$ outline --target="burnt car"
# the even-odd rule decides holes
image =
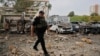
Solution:
[[[72,26],[74,32],[79,32],[79,28],[80,28],[79,22],[71,22]]]
[[[95,34],[100,34],[100,22],[90,22],[89,25],[84,26],[83,29],[84,34],[90,34],[88,33]]]
[[[95,34],[99,34],[100,32],[100,22],[91,22],[91,33]]]

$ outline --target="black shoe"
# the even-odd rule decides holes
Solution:
[[[37,51],[38,51],[37,47],[34,46],[33,49]]]
[[[48,53],[46,54],[43,55],[45,56],[50,56]]]

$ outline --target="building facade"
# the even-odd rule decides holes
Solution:
[[[94,6],[93,4],[90,8],[90,13],[96,13],[100,15],[100,5],[96,4]]]
[[[64,23],[68,24],[66,23],[70,23],[70,17],[65,16],[53,15],[54,16],[50,16],[46,21],[48,22],[48,25],[60,24]]]
[[[38,15],[39,11],[41,11],[41,10],[45,12],[45,16],[47,19],[48,15],[48,11],[49,11],[47,4],[49,3],[49,0],[28,0],[32,2],[34,2],[32,3],[34,4],[29,7],[24,11],[25,13],[24,17],[25,15],[25,19],[31,20],[28,18],[32,17],[33,19],[32,18],[32,22],[37,15]],[[13,19],[18,18],[20,18],[22,14],[23,13],[15,13],[16,11],[13,7],[14,3],[15,5],[14,1],[16,2],[16,0],[2,0],[3,1],[4,1],[2,4],[1,2],[2,6],[0,7],[0,11],[1,15],[5,16],[3,17],[9,17],[7,18],[11,17],[10,18],[12,17]],[[7,2],[8,4],[10,6],[6,7],[2,5],[4,4],[3,3],[6,3]],[[9,1],[9,4],[8,2],[6,1]],[[12,3],[11,4],[11,2],[12,2]]]

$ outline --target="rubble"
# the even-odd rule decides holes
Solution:
[[[33,43],[33,41],[31,40],[27,40],[27,43]]]
[[[70,56],[76,56],[76,54],[70,54]]]
[[[81,40],[84,42],[86,42],[87,38],[82,38]]]
[[[5,37],[1,37],[0,35],[0,39],[3,39]]]
[[[53,44],[49,43],[45,46],[49,49],[53,48],[52,47],[51,45]]]
[[[84,43],[82,42],[75,42],[75,44],[81,47],[84,47]]]
[[[17,54],[17,49],[15,48],[13,48],[11,52],[13,54]]]
[[[5,40],[8,40],[9,37],[7,36],[6,35]]]
[[[85,41],[89,44],[92,44],[92,40],[88,39]]]
[[[87,38],[82,38],[81,40],[84,42],[89,43],[87,44],[92,44],[92,40]]]
[[[78,48],[76,46],[72,46],[71,48],[72,50],[76,50]]]
[[[20,42],[25,41],[24,37],[23,39],[19,39]]]
[[[61,36],[59,34],[55,40],[56,41],[61,41],[62,42],[68,40],[68,37],[64,36]]]
[[[100,53],[99,49],[100,51],[100,47],[99,43],[100,45],[99,39],[100,39],[99,37],[98,39],[99,35],[94,38],[93,34],[92,36],[88,36],[92,38],[91,39],[86,37],[89,37],[87,36],[85,37],[81,35],[78,37],[79,36],[75,37],[72,37],[72,35],[66,35],[60,34],[58,35],[53,33],[53,34],[48,32],[49,34],[49,36],[46,35],[45,38],[46,47],[48,52],[49,52],[50,56],[93,56],[97,55],[95,56],[100,56],[99,53]],[[43,56],[43,52],[40,43],[38,46],[39,51],[38,52],[34,50],[33,49],[33,44],[34,46],[33,42],[37,39],[35,38],[31,38],[31,37],[27,35],[28,36],[24,35],[13,36],[15,35],[12,36],[14,37],[10,36],[9,40],[6,41],[4,36],[3,35],[4,39],[2,38],[1,37],[0,42],[1,44],[5,43],[7,44],[6,48],[2,49],[1,47],[2,50],[0,50],[1,51],[3,51],[2,53],[6,56]],[[91,55],[91,53],[93,53],[94,51],[94,54]],[[93,43],[94,40],[95,42],[94,44],[91,43]],[[0,54],[2,56],[3,56],[1,53]],[[79,37],[84,37],[82,38]],[[91,44],[93,45],[88,45]],[[1,46],[2,48],[2,45],[0,45]],[[92,48],[93,47],[95,48]]]
[[[17,47],[14,45],[10,45],[9,48],[10,52],[13,54],[17,54]]]
[[[16,48],[16,46],[14,45],[9,45],[9,49],[10,51]]]

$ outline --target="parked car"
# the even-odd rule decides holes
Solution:
[[[60,25],[57,24],[53,25],[52,25],[49,30],[51,31],[55,31],[57,33],[73,33],[72,25],[71,24],[63,26],[64,25]]]
[[[100,22],[90,22],[88,26],[83,27],[84,29],[84,33],[87,34],[91,33],[92,34],[100,34]]]
[[[91,28],[91,33],[95,34],[99,34],[100,32],[100,22],[91,22],[91,26],[92,30]]]
[[[73,31],[75,32],[79,32],[79,28],[80,28],[79,22],[70,22],[72,23]]]

